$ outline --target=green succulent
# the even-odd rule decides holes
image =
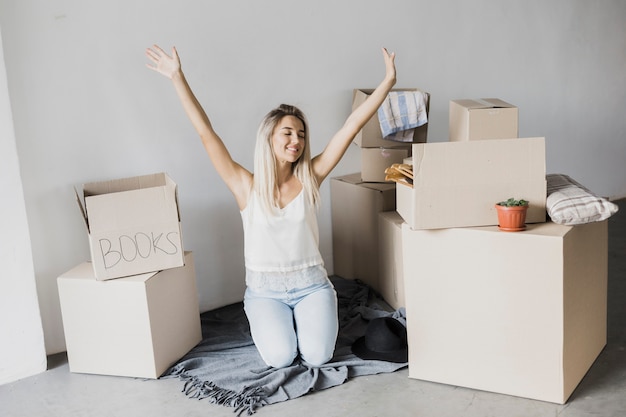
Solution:
[[[517,200],[513,198],[509,198],[509,199],[497,203],[497,205],[509,207],[516,206],[528,206],[529,202],[528,201],[523,199]]]

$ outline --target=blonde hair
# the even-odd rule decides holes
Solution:
[[[292,165],[293,173],[303,186],[303,191],[315,207],[319,207],[319,185],[313,172],[312,168],[309,139],[309,130],[305,115],[301,110],[294,106],[285,104],[281,104],[280,106],[272,110],[265,116],[258,129],[254,160],[254,174],[253,189],[262,206],[268,214],[274,214],[279,208],[276,160],[272,143],[272,135],[276,126],[286,116],[295,116],[303,123],[305,134],[305,141],[304,150],[300,158]]]

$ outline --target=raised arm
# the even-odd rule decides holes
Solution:
[[[351,113],[340,130],[335,134],[321,154],[320,154],[313,159],[313,169],[320,184],[338,163],[345,153],[356,135],[376,112],[383,102],[389,92],[396,83],[395,53],[390,53],[384,48],[382,49],[386,70],[385,78],[365,101]]]
[[[180,60],[176,49],[172,48],[171,56],[155,44],[152,48],[146,48],[146,56],[153,64],[145,64],[149,68],[163,75],[172,81],[183,108],[200,137],[207,152],[218,173],[235,196],[240,209],[245,207],[252,180],[252,174],[233,160],[225,145],[213,128],[209,118],[196,98],[187,82],[182,70]]]

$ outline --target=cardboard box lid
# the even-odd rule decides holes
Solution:
[[[90,284],[98,283],[95,285],[111,285],[111,283],[119,284],[144,282],[144,283],[157,274],[158,274],[164,271],[156,271],[121,277],[120,279],[102,281],[97,279],[91,262],[83,262],[57,277],[57,280],[67,280],[86,281]],[[183,267],[193,263],[193,252],[189,251],[184,251],[184,255],[185,263]]]
[[[103,281],[97,279],[91,262],[84,262],[59,276],[56,280],[65,280],[86,281],[91,284],[100,283],[96,285],[110,285],[111,282],[119,283],[140,282],[145,282],[161,271],[157,271],[129,276],[114,280]]]
[[[455,103],[470,110],[477,109],[500,108],[515,108],[517,107],[500,99],[494,98],[482,98],[480,99],[461,99],[451,100]]]

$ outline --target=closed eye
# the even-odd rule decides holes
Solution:
[[[285,136],[292,136],[292,135],[294,132],[292,128],[288,127],[284,127],[283,129],[282,127],[282,131]],[[304,131],[298,131],[298,138],[303,140],[305,139],[305,135]]]

